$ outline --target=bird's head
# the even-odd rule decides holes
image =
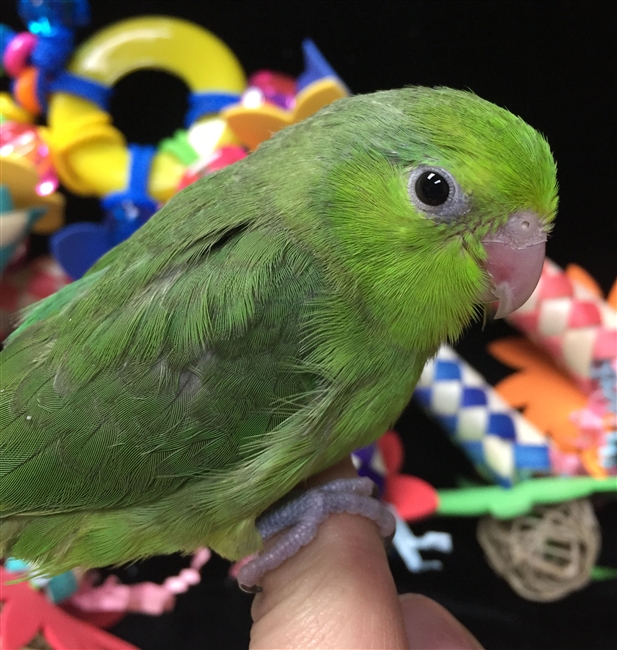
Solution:
[[[479,309],[487,309],[500,319],[521,306],[533,292],[541,273],[547,236],[551,229],[557,209],[556,166],[545,138],[520,118],[468,92],[442,88],[433,89],[414,87],[349,98],[344,110],[331,109],[332,139],[327,195],[328,217],[335,230],[349,268],[358,278],[376,312],[395,321],[430,312],[437,337],[454,339]],[[347,134],[337,139],[336,128]]]

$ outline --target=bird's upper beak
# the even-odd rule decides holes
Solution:
[[[540,278],[544,260],[547,235],[538,216],[532,212],[518,212],[511,215],[506,223],[495,232],[485,237],[483,243],[487,256],[485,267],[492,280],[493,301],[496,307],[495,318],[503,318],[522,306],[532,294]]]

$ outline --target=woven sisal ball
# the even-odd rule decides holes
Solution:
[[[546,602],[557,600],[586,585],[590,580],[590,574],[599,554],[601,537],[599,526],[589,500],[583,499],[553,505],[537,507],[529,515],[507,520],[499,520],[488,517],[481,519],[478,526],[477,535],[489,563],[498,575],[502,576],[519,595],[528,600]]]

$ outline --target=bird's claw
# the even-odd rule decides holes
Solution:
[[[263,516],[256,524],[264,542],[281,531],[288,530],[274,544],[241,568],[238,574],[238,583],[243,590],[253,594],[262,590],[257,584],[266,572],[276,568],[285,560],[293,556],[303,546],[313,540],[317,533],[319,526],[330,514],[339,513],[360,514],[374,521],[380,529],[381,535],[386,538],[394,534],[395,522],[393,515],[386,506],[373,497],[375,488],[374,482],[367,478],[356,478],[352,479],[338,479],[307,491],[299,497],[284,504],[279,508]]]

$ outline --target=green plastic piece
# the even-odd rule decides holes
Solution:
[[[439,503],[436,514],[446,516],[474,516],[491,515],[496,518],[503,519],[513,518],[528,513],[536,505],[558,503],[586,497],[597,492],[617,492],[617,476],[601,479],[590,477],[548,477],[524,481],[510,488],[505,488],[498,486],[480,486],[451,490],[438,490]]]
[[[172,155],[178,159],[183,165],[188,166],[197,161],[199,158],[198,154],[189,142],[186,130],[177,130],[172,137],[162,140],[159,144],[158,150]]]
[[[590,572],[590,576],[592,580],[600,581],[604,580],[617,579],[617,568],[608,567],[594,566]]]

